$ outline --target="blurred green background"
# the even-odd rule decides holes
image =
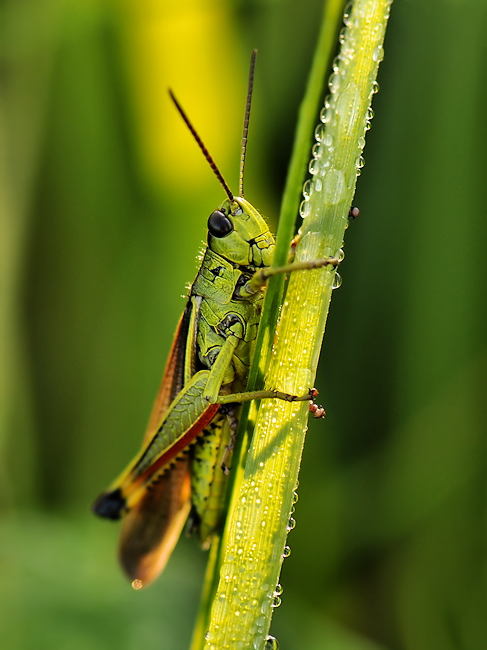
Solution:
[[[259,49],[246,179],[247,197],[275,223],[299,104],[305,85],[322,9],[320,0],[187,0],[2,0],[0,7],[0,506],[0,637],[6,650],[81,650],[184,649],[188,646],[206,558],[193,540],[182,539],[161,579],[147,591],[134,592],[119,572],[115,556],[118,527],[91,517],[89,504],[127,462],[139,444],[183,303],[184,285],[192,279],[207,217],[223,194],[166,96],[170,85],[188,111],[231,186],[235,188],[249,51]],[[296,529],[289,536],[292,554],[282,569],[283,602],[271,628],[282,650],[467,650],[487,647],[486,500],[486,365],[487,358],[485,244],[487,240],[485,152],[486,135],[487,5],[484,0],[396,0],[393,6],[365,158],[355,200],[362,214],[347,232],[342,288],[334,294],[317,384],[328,413],[327,421],[311,424],[301,475]]]

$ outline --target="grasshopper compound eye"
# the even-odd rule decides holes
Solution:
[[[223,238],[234,230],[233,222],[220,210],[215,210],[210,216],[208,220],[208,229],[210,234],[217,238]]]

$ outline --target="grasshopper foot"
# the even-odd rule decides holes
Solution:
[[[228,467],[225,461],[222,461],[221,466],[221,468],[225,476],[228,476],[231,468]],[[225,455],[227,455],[228,445],[225,451]]]
[[[318,390],[315,388],[311,388],[309,392],[310,398],[309,410],[313,415],[313,417],[318,418],[324,418],[326,414],[324,407],[315,403],[315,399],[318,395]]]

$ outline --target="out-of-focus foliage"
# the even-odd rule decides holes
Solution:
[[[200,589],[204,556],[191,541],[182,541],[161,580],[145,592],[133,592],[120,575],[115,558],[117,527],[91,518],[88,505],[136,451],[183,303],[184,284],[194,276],[195,258],[208,216],[223,194],[165,96],[169,85],[179,96],[230,183],[235,188],[248,56],[255,46],[259,54],[246,180],[247,197],[273,219],[278,207],[299,102],[302,95],[322,8],[321,1],[187,2],[182,6],[162,0],[4,0],[0,7],[0,442],[1,534],[0,629],[3,647],[14,650],[186,648]],[[362,214],[347,232],[342,288],[334,293],[318,382],[329,419],[312,426],[305,451],[296,516],[298,525],[288,538],[294,554],[283,565],[283,602],[272,627],[282,650],[403,648],[413,650],[484,648],[487,631],[485,560],[485,389],[487,340],[484,253],[487,230],[485,214],[485,95],[487,7],[483,1],[412,0],[393,4],[372,127],[356,198]]]

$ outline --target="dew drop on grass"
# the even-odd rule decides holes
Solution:
[[[317,173],[319,169],[319,167],[318,163],[316,159],[314,159],[310,161],[309,166],[309,173],[313,175]]]
[[[321,110],[320,115],[320,119],[324,124],[331,122],[334,112],[333,110],[330,106],[326,106]]]
[[[279,646],[278,642],[276,638],[270,635],[269,634],[266,638],[266,642],[264,648],[264,650],[278,650]]]
[[[318,159],[320,158],[322,154],[322,150],[321,143],[318,142],[313,145],[312,150],[312,154],[313,158]],[[331,136],[327,136],[325,137],[331,138]]]
[[[331,134],[326,134],[323,140],[323,144],[327,147],[330,147],[333,143],[333,138]]]
[[[344,10],[344,12],[343,21],[346,26],[349,26],[351,23],[350,16],[352,9],[352,2],[349,2],[346,6]]]
[[[324,124],[318,124],[318,125],[315,130],[314,135],[317,142],[322,142],[325,135],[325,129],[323,125]]]
[[[384,51],[383,46],[379,45],[373,50],[372,55],[372,57],[373,61],[377,62],[381,62],[383,60],[384,56]]]
[[[332,288],[333,290],[337,289],[341,286],[342,282],[342,279],[339,273],[337,272],[336,271],[333,279]]]
[[[310,214],[311,210],[311,206],[309,202],[305,200],[301,202],[299,209],[299,213],[302,218],[305,218]]]
[[[305,199],[309,199],[313,192],[313,183],[309,179],[304,183],[303,187],[303,191],[302,192]]]

